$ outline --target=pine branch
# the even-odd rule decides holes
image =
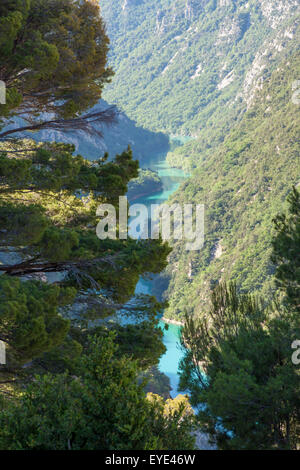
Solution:
[[[84,116],[71,119],[56,119],[38,123],[33,123],[29,125],[10,130],[0,133],[0,140],[5,140],[9,136],[16,133],[20,133],[28,131],[37,131],[45,129],[51,129],[59,131],[70,132],[74,130],[83,131],[91,135],[95,134],[100,137],[104,137],[101,131],[94,128],[91,124],[98,123],[102,123],[108,126],[116,122],[116,108],[112,106],[103,111],[90,113]]]

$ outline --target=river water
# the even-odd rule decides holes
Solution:
[[[163,185],[163,191],[146,196],[134,201],[134,203],[141,203],[148,207],[152,204],[161,204],[168,199],[171,194],[177,189],[187,176],[182,170],[171,168],[166,160],[166,153],[155,156],[152,160],[147,162],[147,168],[158,172]],[[165,323],[161,320],[160,325],[164,332],[164,343],[167,349],[166,353],[161,358],[159,366],[160,371],[169,377],[172,389],[170,394],[174,399],[178,394],[177,388],[179,383],[178,370],[178,366],[183,354],[179,346],[180,327],[169,323],[167,331],[164,329]],[[152,281],[140,280],[136,289],[136,293],[151,294],[152,290]]]

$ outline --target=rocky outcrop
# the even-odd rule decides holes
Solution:
[[[201,450],[217,450],[217,448],[216,444],[210,442],[208,434],[198,431],[196,433],[195,431],[196,443],[196,449]]]
[[[260,50],[256,54],[252,64],[247,73],[244,80],[242,94],[243,98],[246,102],[249,109],[256,95],[257,91],[261,89],[268,73],[270,64],[275,61],[277,56],[287,49],[288,43],[295,38],[299,24],[299,20],[292,25],[277,32],[277,33],[271,41],[269,40],[263,44]]]
[[[250,14],[246,12],[242,12],[233,18],[229,16],[225,18],[221,25],[219,29],[217,40],[214,45],[224,47],[225,44],[231,46],[242,39],[245,33],[249,27],[251,22],[250,18]]]
[[[158,10],[156,16],[156,33],[161,34],[165,32],[167,24],[165,13],[164,11],[160,10]]]
[[[161,34],[168,32],[172,27],[178,20],[183,19],[188,20],[188,22],[192,22],[199,17],[200,13],[203,12],[204,6],[207,4],[208,0],[185,0],[184,9],[181,4],[181,6],[173,5],[170,9],[162,10],[158,10],[156,16],[156,33]]]
[[[228,73],[218,85],[218,90],[221,90],[225,88],[231,84],[234,81],[235,77],[234,71],[232,69],[232,71]]]
[[[276,29],[279,25],[281,23],[291,15],[299,6],[299,0],[259,0],[260,5],[262,13],[267,20],[272,29]]]
[[[174,6],[168,10],[158,10],[156,16],[156,34],[157,32],[160,36],[161,35],[171,30],[176,23],[178,21],[184,17],[184,12],[180,9],[175,6]]]

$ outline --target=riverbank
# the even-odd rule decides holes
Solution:
[[[168,324],[170,324],[182,327],[184,326],[184,323],[164,317],[163,316],[161,320],[165,323]]]
[[[138,177],[130,181],[128,188],[127,196],[129,201],[133,201],[138,199],[145,198],[149,196],[163,191],[163,184],[157,172],[148,168],[146,169],[140,168]]]

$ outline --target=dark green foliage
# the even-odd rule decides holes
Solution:
[[[278,262],[276,278],[284,295],[284,305],[280,306],[278,298],[272,309],[264,306],[262,301],[247,294],[239,296],[235,284],[221,284],[213,291],[211,299],[211,308],[208,316],[195,320],[186,315],[186,321],[182,337],[182,342],[186,352],[181,364],[181,386],[183,390],[189,389],[191,393],[191,403],[196,406],[201,404],[198,415],[200,426],[217,440],[221,449],[298,449],[300,440],[299,426],[300,418],[300,403],[299,399],[300,385],[300,370],[292,360],[292,345],[295,339],[299,339],[300,330],[299,299],[299,288],[297,268],[297,255],[299,251],[298,222],[300,213],[299,194],[294,188],[288,198],[290,207],[288,215],[279,215],[274,220],[276,231],[273,241],[274,259]]]
[[[101,241],[96,234],[96,207],[104,203],[113,204],[118,214],[119,197],[126,194],[129,181],[138,176],[138,162],[134,161],[130,147],[109,161],[108,154],[95,161],[89,161],[80,155],[74,155],[75,146],[68,144],[11,139],[7,137],[18,131],[14,128],[2,130],[0,150],[0,339],[6,345],[7,363],[1,366],[1,395],[10,397],[0,400],[0,449],[48,450],[193,449],[193,417],[184,403],[171,413],[165,413],[164,402],[147,400],[144,390],[145,382],[137,383],[142,370],[156,365],[164,351],[162,330],[158,328],[158,317],[164,307],[152,296],[134,294],[139,278],[158,273],[165,268],[170,248],[160,240],[107,239]],[[28,122],[20,131],[51,129],[96,132],[91,123],[113,120],[113,112],[91,112],[81,118],[82,113],[98,102],[104,84],[110,80],[112,72],[106,65],[108,40],[97,2],[85,0],[27,0],[2,3],[0,7],[0,78],[7,86],[7,104],[1,107],[2,124],[8,123],[7,118],[20,116]],[[127,316],[133,324],[118,323]]]
[[[17,402],[11,401],[0,413],[0,448],[8,450],[24,449],[29,450],[116,450],[166,449],[170,450],[183,449],[193,449],[192,420],[190,416],[186,415],[184,406],[171,416],[164,416],[164,405],[146,399],[142,385],[137,385],[137,371],[135,363],[124,357],[116,357],[117,348],[113,341],[113,334],[106,338],[91,340],[89,349],[79,362],[76,377],[67,374],[52,376],[37,377],[34,383],[28,387]]]
[[[103,21],[99,14],[99,7],[95,2],[72,0],[26,0],[17,2],[2,2],[0,12],[0,54],[1,58],[0,79],[6,83],[7,91],[7,105],[1,108],[1,115],[7,117],[17,109],[19,114],[30,113],[29,121],[34,122],[34,117],[42,111],[53,112],[55,117],[70,118],[96,104],[101,96],[103,85],[108,82],[112,74],[111,70],[106,65],[106,57],[108,50],[108,42]]]
[[[128,181],[137,176],[138,162],[133,160],[131,148],[114,158],[114,160],[107,162],[108,154],[96,161],[89,161],[78,155],[74,156],[74,146],[61,143],[44,143],[32,150],[27,154],[25,149],[22,156],[22,149],[4,152],[0,153],[0,189],[1,193],[17,191],[51,191],[57,193],[61,191],[80,192],[84,193],[93,191],[105,198],[109,202],[118,202],[118,196],[126,192]]]
[[[164,349],[160,332],[156,328],[156,316],[162,307],[155,300],[148,297],[134,296],[136,285],[141,275],[160,272],[166,265],[166,259],[170,249],[159,241],[109,240],[100,241],[96,234],[97,219],[96,214],[97,206],[102,203],[112,203],[118,211],[119,196],[125,195],[129,181],[138,175],[138,162],[133,160],[131,148],[109,161],[107,153],[102,159],[90,162],[79,155],[73,156],[74,146],[61,143],[37,143],[26,140],[13,140],[1,144],[0,165],[0,238],[1,256],[0,272],[8,276],[26,279],[30,276],[36,276],[46,282],[56,282],[57,295],[67,287],[74,293],[69,299],[64,313],[79,331],[74,337],[73,326],[68,334],[69,322],[59,317],[58,302],[53,302],[52,315],[57,315],[57,324],[53,321],[51,327],[45,327],[47,332],[54,336],[57,326],[56,341],[48,340],[43,332],[48,313],[40,308],[39,326],[28,327],[33,321],[27,308],[10,327],[15,329],[20,322],[20,337],[18,345],[14,336],[9,334],[3,338],[13,353],[10,360],[17,366],[35,359],[34,366],[41,367],[54,371],[72,367],[72,359],[80,354],[83,342],[80,330],[91,326],[92,322],[113,314],[117,311],[145,320],[145,328],[138,327],[134,334],[137,343],[136,356],[145,367],[156,364]],[[44,291],[32,290],[32,302],[40,302],[39,295],[47,297],[47,284],[42,284]],[[152,339],[143,350],[143,338],[148,335]],[[0,323],[5,330],[6,318],[0,315]],[[11,284],[11,290],[15,289],[13,282],[6,277],[6,284]],[[28,341],[26,344],[26,330],[31,329]],[[63,330],[59,323],[59,318],[64,326]]]
[[[299,372],[291,360],[291,344],[293,340],[293,331],[288,318],[282,314],[272,315],[250,296],[238,296],[234,285],[220,285],[213,294],[211,311],[207,320],[196,321],[188,317],[183,331],[183,339],[187,353],[181,364],[181,388],[191,390],[191,404],[199,407],[198,418],[201,429],[209,433],[221,449],[249,449],[253,450],[274,449],[296,449],[299,444],[299,391],[300,381]]]
[[[116,330],[117,336],[116,338],[120,348],[120,353],[134,358],[139,364],[140,368],[144,370],[151,366],[158,364],[160,357],[167,351],[162,341],[163,337],[163,331],[159,328],[153,328],[153,323],[149,322],[142,322],[136,325],[130,325],[122,327],[118,327]]]
[[[126,193],[128,181],[137,174],[137,162],[133,160],[130,148],[110,161],[105,158],[92,163],[79,156],[72,156],[73,147],[65,144],[47,144],[33,146],[33,142],[23,141],[7,145],[7,150],[1,154],[0,163],[0,218],[1,224],[0,245],[8,261],[0,264],[0,272],[12,277],[42,276],[46,282],[48,273],[55,273],[57,294],[67,286],[74,290],[73,298],[68,301],[68,313],[82,328],[88,323],[123,310],[124,315],[129,313],[143,319],[150,318],[151,322],[137,328],[134,334],[136,345],[136,356],[145,367],[156,364],[163,350],[161,334],[155,329],[156,323],[155,317],[162,308],[155,300],[147,297],[134,297],[136,285],[141,275],[160,272],[165,266],[169,248],[159,241],[109,240],[100,241],[96,234],[97,220],[95,214],[97,205],[104,202],[118,204],[118,197]],[[32,356],[24,348],[22,362],[37,357],[34,345],[30,340],[28,345],[32,344]],[[62,343],[66,335],[57,332],[57,340],[52,349]],[[24,309],[24,317],[17,320],[26,325],[28,311]],[[31,335],[36,336],[37,343],[42,342],[36,329],[32,329]],[[51,349],[48,344],[40,349],[41,354]],[[143,348],[146,335],[152,338]],[[4,340],[13,348],[8,335]],[[31,296],[38,302],[34,289]],[[6,320],[1,317],[0,322],[4,326]],[[123,339],[128,335],[124,329]],[[43,319],[43,308],[39,311]]]
[[[6,276],[0,276],[0,339],[10,346],[7,351],[7,367],[13,367],[16,365],[24,364],[36,357],[42,356],[44,352],[51,350],[62,343],[68,333],[70,324],[69,320],[63,318],[59,313],[58,309],[70,304],[74,299],[76,292],[73,288],[62,289],[57,286],[50,286],[44,283],[36,281],[32,281],[22,282],[18,279],[11,279]]]
[[[139,380],[146,380],[145,391],[147,393],[152,393],[160,396],[166,399],[170,399],[170,393],[171,389],[170,380],[164,373],[160,372],[157,366],[154,366],[144,372],[139,376]]]
[[[280,214],[274,220],[276,232],[273,242],[273,260],[278,266],[276,272],[276,279],[277,285],[285,295],[285,300],[287,307],[294,309],[299,318],[300,312],[300,195],[296,188],[294,188],[288,197],[289,209],[288,214]]]
[[[276,1],[266,10],[265,2],[196,2],[161,0],[120,3],[103,0],[104,13],[111,21],[113,42],[112,61],[117,68],[116,85],[107,91],[108,98],[121,98],[129,115],[152,128],[197,135],[197,139],[172,150],[167,159],[175,164],[195,171],[173,198],[173,202],[206,203],[206,246],[201,253],[188,253],[176,244],[165,279],[170,279],[170,316],[180,315],[188,306],[182,342],[186,353],[181,365],[181,388],[190,390],[192,403],[198,408],[199,427],[217,441],[220,449],[295,449],[299,447],[299,369],[291,362],[291,344],[299,335],[299,194],[295,189],[289,198],[290,214],[276,217],[272,259],[278,266],[275,277],[281,293],[272,309],[270,303],[274,267],[270,261],[272,220],[280,210],[289,187],[299,181],[299,110],[291,99],[292,83],[299,74],[297,5],[289,3],[279,19]],[[1,368],[1,389],[11,397],[0,401],[0,449],[50,450],[83,449],[112,450],[193,449],[193,413],[186,396],[173,401],[149,394],[146,400],[144,377],[151,377],[146,389],[166,394],[167,384],[156,368],[164,348],[157,318],[165,306],[152,297],[134,294],[139,278],[165,269],[170,248],[159,241],[99,240],[96,235],[96,207],[101,203],[113,203],[118,211],[118,197],[126,193],[130,179],[138,177],[138,167],[129,148],[108,162],[108,155],[91,163],[81,156],[74,156],[74,146],[63,144],[9,140],[0,145],[0,338],[7,346],[8,365]],[[106,65],[108,41],[96,1],[74,0],[14,0],[0,5],[0,78],[7,84],[7,105],[0,107],[4,125],[10,117],[27,115],[27,130],[84,130],[91,133],[91,121],[112,120],[112,114],[79,116],[97,102],[112,73]],[[209,314],[204,313],[208,293],[214,286]],[[247,293],[259,290],[265,294],[264,302]],[[52,122],[42,122],[44,112],[50,113]],[[16,130],[1,131],[2,140]],[[223,284],[221,280],[233,278],[236,284]],[[13,373],[13,389],[5,387]],[[118,323],[126,317],[134,324]],[[262,77],[265,86],[257,93]]]

